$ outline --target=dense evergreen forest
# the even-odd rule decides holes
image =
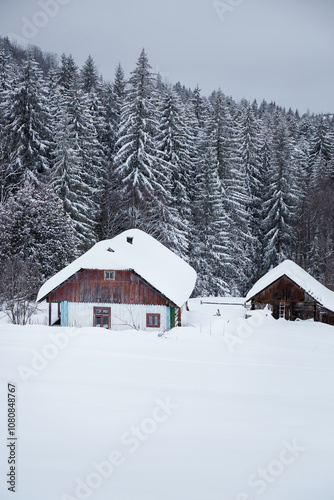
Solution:
[[[146,53],[143,49],[131,74],[127,79],[120,64],[116,69],[114,81],[108,82],[101,77],[93,59],[89,56],[82,68],[78,68],[72,56],[45,54],[35,46],[25,50],[0,37],[0,263],[4,271],[14,262],[18,274],[25,268],[36,277],[36,286],[99,240],[109,238],[128,228],[137,227],[151,234],[190,263],[198,273],[195,295],[244,295],[256,279],[286,258],[291,258],[327,286],[334,289],[334,120],[332,115],[299,115],[298,111],[286,110],[272,102],[236,102],[219,89],[205,98],[199,88],[187,89],[181,83],[167,84],[152,70]]]

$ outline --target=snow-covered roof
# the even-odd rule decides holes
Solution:
[[[45,282],[39,291],[36,301],[41,301],[49,294],[77,272],[83,269],[116,270],[133,270],[157,290],[178,306],[182,306],[189,298],[193,290],[196,279],[196,272],[191,266],[151,236],[138,229],[130,229],[111,239],[98,242],[88,251]],[[132,244],[127,241],[132,238]]]
[[[248,293],[246,297],[246,302],[262,291],[284,275],[289,278],[320,304],[331,311],[334,311],[334,292],[328,289],[291,260],[286,260],[271,270],[260,279],[255,284]]]

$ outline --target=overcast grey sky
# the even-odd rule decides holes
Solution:
[[[113,79],[116,66],[120,61],[127,77],[135,65],[142,48],[146,49],[152,68],[172,84],[179,81],[187,87],[193,88],[198,84],[205,96],[220,87],[224,93],[238,100],[242,98],[273,101],[282,106],[296,108],[301,112],[334,112],[334,0],[0,0],[0,35],[16,39],[21,43],[31,43],[49,52],[71,54],[80,67],[90,53],[105,79]]]

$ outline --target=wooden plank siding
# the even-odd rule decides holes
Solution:
[[[254,299],[257,302],[279,301],[295,301],[297,302],[304,301],[305,297],[305,291],[297,285],[291,280],[287,276],[283,276],[271,284],[255,296]]]
[[[138,275],[131,270],[125,271],[115,271],[115,280],[104,280],[104,270],[89,270],[85,269],[77,273],[55,290],[48,295],[47,302],[60,302],[64,301],[73,302],[98,303],[136,304],[151,305],[161,305],[174,307],[175,305]]]
[[[316,306],[316,314],[315,318],[317,322],[318,321],[334,326],[334,313],[325,308],[318,304]]]
[[[256,304],[271,304],[273,311],[273,317],[278,320],[279,316],[279,312],[280,304],[285,306],[285,319],[295,320],[296,318],[305,319],[314,318],[315,313],[314,300],[300,287],[290,279],[284,275],[270,285],[252,298],[252,308],[256,308]]]
[[[280,305],[284,305],[285,319],[294,321],[298,318],[303,320],[312,319],[334,325],[334,314],[323,307],[304,290],[289,278],[284,275],[253,297],[251,302],[253,310],[263,307],[267,304],[271,305],[274,319],[279,319]]]

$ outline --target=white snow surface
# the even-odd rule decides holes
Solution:
[[[326,308],[334,312],[334,293],[319,282],[299,266],[291,260],[285,260],[258,280],[248,293],[246,297],[246,301],[249,301],[251,298],[259,293],[284,275],[285,275],[306,291],[309,295]]]
[[[114,332],[91,328],[75,329],[37,325],[24,326],[0,324],[0,500],[111,500],[272,500],[332,500],[334,496],[333,470],[334,456],[334,327],[310,321],[275,321],[266,311],[254,311],[251,318],[245,319],[245,309],[238,305],[205,305],[190,298],[187,325],[163,335],[134,331]],[[7,382],[16,384],[16,493],[8,491],[6,481],[9,472],[7,438]]]
[[[155,288],[178,306],[182,306],[191,295],[196,281],[196,272],[191,266],[151,236],[138,229],[130,229],[111,239],[98,242],[89,250],[44,283],[38,293],[37,301],[41,300],[52,291],[76,273],[82,269],[117,270],[133,270]],[[127,242],[128,236],[133,238],[133,244]],[[113,252],[107,250],[112,248]]]

